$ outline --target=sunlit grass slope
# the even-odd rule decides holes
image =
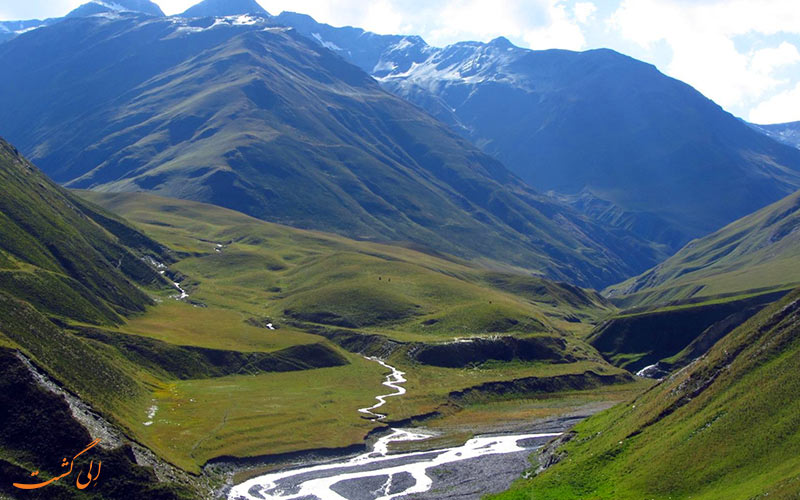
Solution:
[[[614,297],[617,302],[625,306],[662,303],[673,301],[785,289],[789,289],[800,283],[800,191],[753,214],[743,218],[706,237],[691,242],[670,259],[641,275],[606,289],[606,293]]]
[[[210,307],[227,308],[245,316],[270,319],[288,331],[287,321],[378,331],[399,340],[432,340],[477,335],[503,334],[526,335],[567,331],[588,332],[591,323],[614,308],[597,293],[567,285],[557,284],[496,265],[496,272],[449,256],[425,254],[411,249],[351,240],[328,234],[299,230],[263,222],[220,207],[141,194],[110,194],[80,192],[84,196],[126,217],[154,238],[185,255],[173,268],[188,277],[182,284],[193,300]],[[160,331],[165,324],[149,319],[133,323],[132,329],[149,322]],[[163,319],[177,318],[180,314],[162,313]]]
[[[798,498],[800,494],[800,386],[800,291],[796,291],[754,317],[716,344],[708,354],[629,403],[621,405],[587,420],[576,428],[577,434],[556,453],[561,462],[532,479],[518,481],[509,492],[492,497],[498,499],[707,499]]]

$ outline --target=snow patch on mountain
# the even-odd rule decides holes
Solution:
[[[269,21],[264,17],[244,14],[246,15],[237,15],[218,17],[214,18],[213,23],[207,26],[196,25],[196,19],[177,17],[169,18],[173,25],[177,26],[176,33],[191,34],[222,28],[229,27],[255,26],[267,24]]]
[[[321,45],[326,48],[333,51],[343,51],[343,49],[338,46],[334,43],[324,40],[319,33],[313,33],[312,35],[315,40]]]
[[[13,32],[17,35],[20,35],[39,28],[46,26],[47,25],[37,25],[39,26],[34,26],[27,28],[15,31]]]
[[[371,73],[380,82],[390,84],[395,88],[415,87],[433,91],[447,85],[458,84],[475,85],[486,82],[502,82],[524,88],[531,87],[523,76],[510,69],[527,51],[516,47],[506,40],[496,40],[488,44],[473,42],[464,42],[441,48],[429,46],[420,37],[405,37],[396,43],[386,48]]]

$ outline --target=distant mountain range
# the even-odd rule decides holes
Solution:
[[[166,16],[158,5],[148,0],[117,0],[111,1],[93,0],[74,9],[62,18],[54,18],[13,21],[0,21],[0,43],[7,41],[27,32],[38,28],[45,27],[70,18],[83,17],[98,15],[112,15],[124,12],[133,12],[160,17]]]
[[[607,49],[584,52],[525,50],[500,37],[489,43],[464,42],[443,48],[430,47],[420,37],[372,34],[357,28],[334,28],[295,12],[271,16],[253,0],[206,0],[176,17],[158,20],[163,14],[152,2],[131,0],[119,3],[90,2],[67,16],[67,20],[0,45],[0,63],[16,70],[0,87],[0,119],[9,124],[2,131],[60,183],[101,190],[145,190],[219,204],[273,221],[371,239],[403,241],[473,258],[483,256],[586,285],[606,285],[644,269],[688,242],[800,189],[800,153],[739,121],[687,85],[662,75],[653,67]],[[355,64],[391,91],[416,104],[507,166],[516,176],[425,115],[380,91],[371,79],[342,60]],[[15,35],[33,25],[18,23],[5,29]],[[550,197],[533,192],[526,184],[549,191]]]
[[[333,28],[303,15],[283,12],[274,21],[291,26],[372,74],[384,87],[418,105],[451,126],[537,189],[553,192],[602,223],[628,229],[642,237],[666,244],[674,250],[696,237],[702,236],[789,194],[800,188],[800,153],[775,142],[754,131],[688,85],[661,74],[655,67],[607,49],[578,52],[558,50],[533,51],[516,47],[503,37],[488,43],[462,42],[443,48],[430,47],[420,37],[382,36],[351,28]]]
[[[71,187],[113,191],[148,190],[170,196],[209,202],[287,225],[331,231],[360,238],[400,242],[473,258],[488,258],[579,284],[597,286],[615,283],[658,262],[659,252],[619,230],[607,230],[565,205],[534,192],[496,160],[484,154],[424,112],[385,91],[367,74],[301,35],[256,16],[187,19],[147,17],[121,12],[114,15],[71,19],[23,35],[0,46],[0,64],[15,70],[0,82],[0,121],[3,131],[48,174]]]

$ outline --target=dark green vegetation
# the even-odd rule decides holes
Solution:
[[[661,370],[669,371],[685,365],[703,354],[719,340],[765,306],[778,299],[787,292],[775,292],[742,299],[723,300],[700,304],[690,304],[661,308],[654,311],[626,313],[607,319],[595,329],[589,337],[589,342],[614,364],[634,372],[658,362]]]
[[[135,230],[119,219],[56,186],[20,155],[14,148],[0,138],[0,184],[3,190],[0,205],[0,290],[26,300],[45,313],[92,323],[113,324],[121,322],[121,315],[144,311],[153,301],[136,286],[157,286],[165,283],[160,275],[142,260],[143,254],[167,261],[172,257],[165,248]]]
[[[789,289],[800,283],[800,191],[761,210],[743,218],[710,235],[690,243],[675,255],[644,274],[608,288],[605,293],[614,298],[616,303],[623,306],[655,304],[689,299],[700,300],[721,296],[760,293],[773,290]]]
[[[301,344],[270,353],[264,352],[245,352],[176,345],[135,335],[131,335],[91,328],[77,328],[76,335],[113,346],[126,358],[134,363],[166,378],[191,379],[211,378],[237,374],[257,374],[263,372],[289,372],[347,365],[347,359],[336,351],[321,343],[315,344]]]
[[[541,457],[542,463],[560,462],[531,479],[519,481],[509,492],[493,497],[499,499],[683,499],[748,499],[758,497],[788,499],[800,496],[800,379],[797,370],[800,360],[800,291],[795,291],[778,303],[762,311],[721,340],[705,356],[630,402],[598,415],[580,424],[562,447]]]
[[[646,239],[666,244],[672,253],[693,238],[700,237],[800,189],[800,151],[770,139],[728,113],[688,85],[663,75],[653,66],[604,48],[580,53],[560,50],[533,51],[516,47],[503,37],[489,43],[461,42],[441,49],[428,46],[420,37],[382,36],[347,28],[331,28],[303,15],[284,13],[275,20],[292,26],[320,43],[341,48],[335,52],[371,73],[387,88],[422,107],[498,159],[530,185],[543,191],[555,190],[578,209],[607,225],[625,228]]]
[[[152,191],[169,196],[203,201],[237,210],[259,218],[302,228],[321,229],[353,237],[441,251],[476,260],[493,259],[501,269],[512,266],[581,285],[609,285],[653,265],[661,253],[623,231],[607,230],[567,206],[535,192],[497,162],[416,107],[384,91],[369,75],[294,31],[259,23],[244,25],[229,21],[164,19],[125,15],[115,20],[100,18],[73,19],[30,32],[0,46],[0,65],[16,69],[0,82],[0,118],[4,133],[59,183],[105,191]]]
[[[152,469],[139,466],[130,458],[134,455],[129,446],[112,450],[95,448],[76,464],[72,475],[43,489],[22,491],[12,486],[12,482],[29,483],[43,482],[64,472],[60,466],[62,457],[73,457],[93,440],[87,430],[74,419],[64,399],[41,387],[23,362],[12,349],[0,347],[0,409],[0,495],[9,495],[3,497],[49,500],[78,499],[142,498],[164,500],[196,498],[191,490],[179,486],[160,484]],[[90,459],[102,462],[101,479],[89,489],[81,491],[75,487],[75,479],[79,472],[84,471],[81,481],[85,481]],[[30,478],[30,471],[41,471],[36,478]]]

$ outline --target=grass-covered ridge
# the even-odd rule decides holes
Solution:
[[[800,257],[800,191],[739,220],[710,235],[691,242],[675,255],[647,272],[604,290],[619,304],[625,306],[659,304],[690,299],[710,298],[723,295],[739,295],[748,293],[790,289],[800,283],[800,266],[796,265]]]
[[[800,363],[800,290],[753,317],[714,346],[708,354],[632,401],[591,418],[578,426],[568,442],[554,453],[559,463],[531,479],[521,480],[509,491],[491,498],[505,499],[705,499],[796,498],[800,493],[800,401],[797,397],[800,384],[797,368]]]
[[[0,207],[0,289],[28,301],[49,314],[92,323],[120,323],[122,314],[142,312],[153,301],[138,287],[162,284],[164,280],[140,258],[145,253],[163,259],[169,258],[164,248],[131,228],[114,216],[108,214],[55,185],[19,154],[15,148],[0,139],[0,183],[2,190]],[[135,249],[129,248],[128,243],[134,244]]]
[[[367,242],[360,242],[329,234],[299,230],[264,222],[236,212],[209,205],[142,194],[108,194],[83,191],[80,195],[124,216],[154,238],[186,256],[172,267],[189,278],[183,284],[190,292],[193,301],[226,309],[242,318],[269,318],[289,332],[293,322],[313,323],[326,326],[365,329],[404,341],[430,341],[499,334],[526,335],[570,331],[587,334],[592,323],[615,308],[595,292],[541,279],[491,261],[496,271],[450,256],[430,254],[400,247]],[[131,329],[142,323],[134,319]]]

